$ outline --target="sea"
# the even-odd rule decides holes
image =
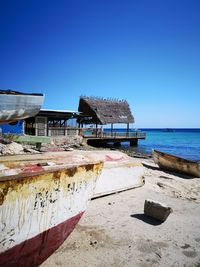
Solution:
[[[146,140],[139,140],[137,147],[130,147],[129,143],[127,142],[122,143],[122,148],[126,150],[133,150],[137,153],[147,154],[151,154],[153,148],[155,149],[178,156],[188,159],[200,161],[200,128],[152,128],[154,129],[148,128],[144,128],[140,129],[137,129],[137,131],[141,131],[146,133]],[[126,132],[126,129],[114,129],[114,131],[121,132]]]

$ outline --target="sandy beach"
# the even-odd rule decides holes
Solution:
[[[139,266],[143,267],[154,266],[200,266],[200,179],[197,178],[189,179],[180,175],[165,172],[154,166],[151,159],[140,160],[146,162],[145,173],[145,185],[141,187],[134,189],[92,200],[86,212],[70,236],[57,251],[42,264],[42,267],[64,266],[77,267],[75,266],[88,267],[99,266],[103,267],[112,266],[118,267],[125,266]],[[151,199],[165,203],[173,209],[173,213],[171,213],[165,222],[161,223],[145,216],[143,212],[145,199]]]

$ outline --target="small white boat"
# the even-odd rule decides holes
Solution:
[[[130,157],[122,152],[116,151],[110,151],[105,150],[101,151],[90,152],[92,156],[99,160],[104,162],[103,168],[99,178],[97,182],[93,197],[95,198],[126,190],[138,187],[144,185],[144,168],[140,160]]]
[[[23,93],[11,90],[0,90],[0,124],[9,123],[10,123],[23,119],[34,116],[39,112],[44,100],[44,95],[42,94],[35,94]]]
[[[92,157],[87,157],[90,153],[83,155],[71,152],[56,152],[37,155],[26,155],[8,156],[0,157],[0,267],[12,267],[16,266],[21,267],[38,266],[59,247],[73,230],[75,226],[85,211],[89,201],[93,195],[96,182],[102,168],[103,162],[94,160]]]
[[[173,171],[185,174],[196,177],[200,177],[200,165],[199,163],[195,161],[189,160],[182,158],[169,154],[157,150],[153,150],[152,153],[153,158],[155,163],[161,168],[166,170]]]

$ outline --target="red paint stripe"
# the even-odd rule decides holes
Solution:
[[[41,166],[36,164],[27,164],[23,169],[22,167],[22,172],[29,173],[36,172],[40,172],[44,170],[45,169]]]
[[[105,158],[106,161],[120,161],[125,160],[125,157],[121,156],[120,158],[113,158],[112,156],[106,155]]]
[[[52,254],[65,240],[73,230],[75,226],[80,219],[83,214],[83,212],[79,214],[56,226],[49,229],[40,234],[35,237],[25,241],[0,254],[0,267],[29,267],[38,266]]]

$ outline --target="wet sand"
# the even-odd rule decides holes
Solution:
[[[42,264],[41,267],[67,266],[74,267],[78,266],[85,267],[96,266],[101,267],[114,266],[112,267],[133,266],[139,266],[143,267],[154,266],[200,266],[200,179],[196,178],[192,179],[183,176],[165,172],[153,166],[152,160],[146,159],[145,161],[149,167],[145,167],[145,186],[100,198],[91,201],[87,210],[75,229],[70,236],[57,251]],[[143,214],[144,202],[146,198],[163,202],[172,207],[173,211],[164,223],[160,223],[152,219],[147,217]]]

